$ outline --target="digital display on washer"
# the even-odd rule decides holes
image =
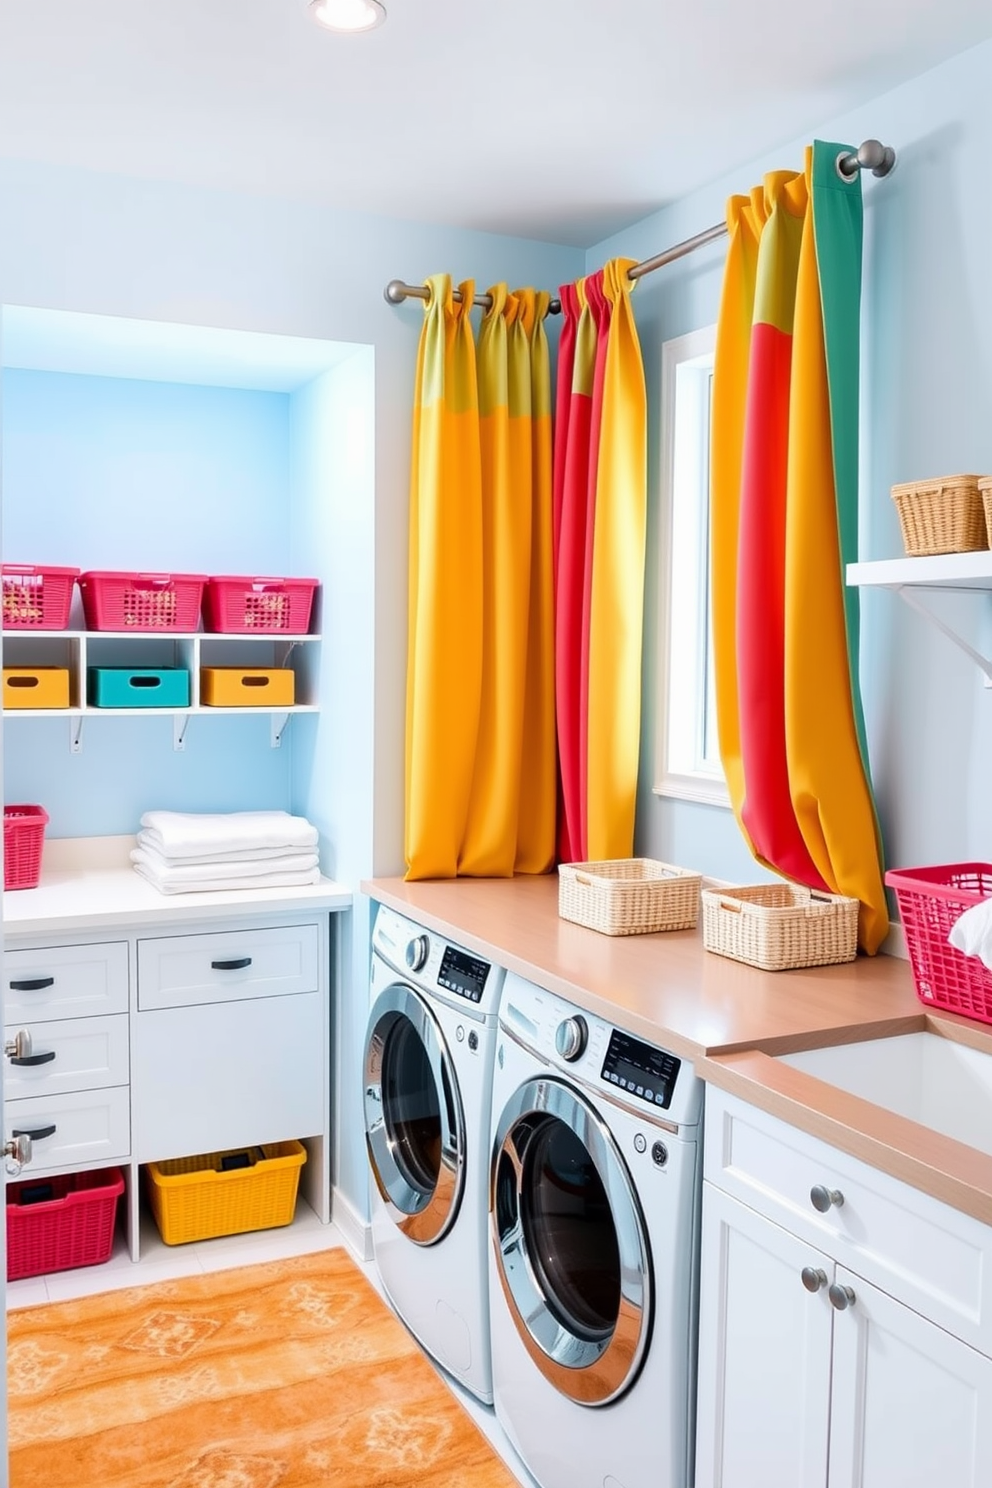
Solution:
[[[657,1107],[667,1108],[670,1104],[681,1061],[673,1055],[636,1039],[617,1030],[613,1030],[602,1071],[602,1078],[631,1094]]]
[[[438,985],[476,1003],[480,1001],[491,964],[448,946],[444,950],[438,977]]]

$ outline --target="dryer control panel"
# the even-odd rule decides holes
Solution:
[[[651,1105],[667,1110],[670,1105],[681,1061],[669,1052],[643,1042],[617,1029],[613,1029],[601,1073],[602,1078]]]

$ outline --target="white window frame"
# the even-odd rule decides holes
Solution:
[[[655,794],[730,808],[730,798],[716,750],[712,668],[707,657],[710,628],[708,537],[709,509],[709,439],[710,393],[716,326],[711,326],[665,342],[662,348],[661,501],[659,526],[659,651],[656,729]],[[708,716],[712,738],[709,758],[705,752]]]

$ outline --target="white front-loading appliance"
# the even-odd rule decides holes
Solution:
[[[364,1105],[366,1142],[372,1176],[371,1223],[374,1259],[383,1287],[394,1308],[421,1344],[454,1378],[485,1403],[492,1403],[487,1259],[488,1141],[498,1002],[505,972],[483,957],[450,942],[382,905],[372,930],[371,1005],[364,1054]]]
[[[501,1001],[492,1109],[490,1291],[495,1409],[507,1435],[542,1488],[691,1488],[701,1149],[702,1084],[690,1063],[508,972]]]

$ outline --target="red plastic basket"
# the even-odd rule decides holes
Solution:
[[[35,888],[40,878],[45,828],[49,820],[48,813],[40,805],[4,805],[4,888],[8,890]]]
[[[8,1183],[6,1193],[7,1255],[7,1279],[14,1280],[43,1273],[102,1263],[111,1257],[118,1199],[125,1187],[120,1168],[94,1172],[62,1175]]]
[[[884,882],[895,890],[917,993],[923,1003],[992,1024],[992,974],[977,957],[966,955],[948,943],[948,933],[966,910],[992,895],[992,864],[966,863],[888,871]]]
[[[4,629],[24,629],[62,630],[67,628],[73,594],[73,586],[80,573],[78,568],[32,566],[3,563],[2,568],[2,625]]]
[[[198,625],[205,575],[179,574],[89,571],[83,573],[79,578],[87,629],[104,631],[195,631]]]
[[[253,633],[280,632],[301,635],[308,633],[314,594],[318,586],[319,580],[303,578],[212,576],[206,582],[203,599],[205,630],[216,633]]]

